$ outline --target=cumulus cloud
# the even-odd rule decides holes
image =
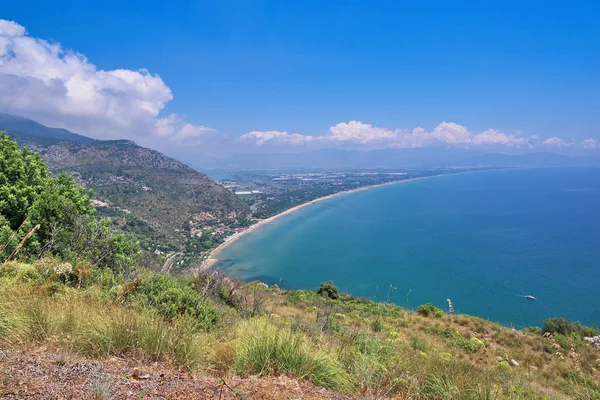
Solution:
[[[555,136],[550,138],[549,138],[541,142],[542,146],[553,148],[564,148],[575,147],[576,143],[573,141],[567,141],[561,138]]]
[[[100,138],[135,137],[143,138],[154,137],[181,142],[191,140],[197,141],[205,132],[211,132],[210,128],[191,124],[173,114],[163,118],[159,114],[173,98],[171,90],[158,75],[142,69],[136,71],[124,69],[106,70],[99,69],[82,54],[64,48],[59,44],[30,36],[24,27],[13,21],[0,20],[0,110],[29,117],[44,123],[62,127]]]
[[[369,124],[365,124],[359,121],[354,121],[354,120],[347,123],[340,123],[329,128],[330,135],[323,139],[336,142],[344,142],[361,143],[363,144],[375,142],[382,142],[394,140],[397,136],[399,132],[397,131],[392,131],[382,128],[375,127]]]
[[[529,138],[520,137],[513,134],[506,134],[494,129],[489,129],[472,137],[471,143],[478,145],[504,145],[520,147],[538,139],[537,136],[534,135]]]
[[[270,143],[281,144],[294,144],[292,145],[305,144],[316,139],[312,136],[307,136],[299,134],[291,134],[287,132],[283,132],[274,130],[269,131],[253,131],[245,134],[240,137],[240,141],[245,142],[253,142],[260,146]]]
[[[259,131],[250,132],[242,136],[243,141],[252,142],[262,145],[268,142],[273,143],[303,145],[310,143],[331,144],[356,144],[379,147],[411,148],[433,146],[474,147],[479,146],[506,146],[519,147],[528,146],[536,140],[536,135],[529,138],[522,137],[516,134],[507,134],[491,128],[476,135],[463,126],[453,122],[442,122],[429,132],[422,128],[415,128],[410,131],[398,129],[392,130],[378,127],[358,121],[351,121],[346,123],[340,123],[329,128],[328,134],[320,136],[311,136],[299,134],[290,135],[286,132],[272,131],[263,132]]]
[[[589,138],[584,140],[580,143],[580,147],[584,149],[596,149],[600,147],[600,143],[598,140]]]
[[[542,141],[538,135],[532,135],[526,138],[519,133],[506,133],[496,129],[488,129],[479,133],[474,133],[464,126],[453,122],[442,122],[430,131],[420,127],[409,130],[380,128],[357,120],[339,123],[329,128],[325,135],[313,136],[276,131],[253,131],[242,136],[243,141],[262,145],[266,143],[276,144],[297,145],[318,144],[323,146],[328,145],[360,145],[367,148],[412,148],[433,146],[471,148],[486,148],[495,149],[504,147],[518,149],[534,149],[540,145],[547,148],[557,148],[596,149],[600,148],[600,142],[595,139],[587,139],[579,143],[557,137],[552,137]]]

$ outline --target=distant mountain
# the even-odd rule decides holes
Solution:
[[[462,161],[463,164],[468,166],[472,165],[501,166],[518,166],[541,167],[585,166],[594,165],[599,165],[600,158],[596,157],[573,157],[551,153],[540,152],[520,155],[513,155],[493,153],[481,156],[469,158]]]
[[[398,149],[388,149],[364,151],[337,149],[328,149],[309,152],[286,154],[241,154],[220,159],[212,158],[197,158],[190,161],[193,167],[205,169],[321,169],[377,168],[384,169],[443,166],[572,166],[585,165],[600,165],[600,156],[576,157],[550,153],[509,154],[487,153],[478,150],[456,149],[449,149],[438,147],[428,147],[426,148]]]
[[[3,113],[0,113],[0,131],[4,130],[14,138],[21,137],[23,138],[32,137],[46,138],[61,141],[68,141],[87,144],[95,142],[98,140],[73,133],[65,129],[57,128],[50,128],[40,124],[30,119]]]
[[[401,149],[387,149],[364,151],[341,149],[325,149],[308,152],[296,153],[260,153],[238,154],[223,158],[207,158],[197,157],[189,162],[193,167],[203,169],[227,169],[231,168],[246,169],[289,169],[300,168],[325,169],[380,168],[401,168],[419,166],[444,165],[454,163],[459,163],[462,159],[483,153],[457,149],[449,151],[443,148],[427,148]]]
[[[8,133],[20,144],[40,154],[53,172],[65,172],[72,175],[83,185],[93,190],[93,198],[109,205],[109,207],[98,207],[99,214],[113,217],[125,229],[137,234],[139,239],[150,244],[157,244],[164,248],[175,249],[183,245],[181,232],[194,214],[207,211],[219,217],[232,219],[241,218],[246,214],[247,206],[231,192],[194,169],[157,151],[142,147],[129,140],[99,141],[63,130],[55,130],[25,119],[18,119],[9,116],[5,121],[12,121],[10,126],[30,127],[26,134],[7,129]]]

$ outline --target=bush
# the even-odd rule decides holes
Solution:
[[[326,281],[328,282],[321,283],[318,288],[317,290],[317,294],[326,297],[330,299],[338,299],[339,297],[338,293],[338,289],[335,284],[331,281]]]
[[[0,262],[18,258],[28,260],[54,255],[75,265],[84,260],[95,266],[110,268],[117,273],[126,272],[135,262],[140,252],[139,245],[111,229],[111,224],[109,220],[96,221],[95,210],[90,200],[88,191],[78,186],[72,177],[62,174],[52,178],[45,163],[38,154],[19,148],[17,143],[4,133],[0,133]]]
[[[43,277],[39,270],[31,264],[26,264],[11,262],[0,265],[0,277],[9,279],[16,282],[41,282]]]
[[[422,338],[416,335],[413,335],[411,339],[411,345],[413,349],[419,351],[423,352],[427,352],[428,348],[427,341]]]
[[[375,332],[381,332],[383,329],[383,324],[380,319],[376,319],[370,323],[372,331]]]
[[[91,357],[100,357],[114,355],[129,355],[140,359],[157,360],[170,360],[179,365],[191,367],[201,362],[206,352],[205,337],[200,333],[194,333],[191,324],[179,320],[175,323],[167,323],[151,311],[120,306],[103,300],[92,292],[84,297],[74,289],[61,286],[65,289],[61,296],[50,297],[30,284],[13,284],[9,282],[0,282],[0,340],[19,343],[28,342],[41,342],[50,339],[52,344],[79,354]]]
[[[189,318],[197,329],[201,329],[208,330],[216,325],[218,318],[218,313],[214,307],[202,298],[200,294],[192,286],[191,281],[179,281],[169,277],[154,274],[142,280],[137,289],[143,303],[148,306],[155,308],[161,316],[171,320],[177,317],[185,317]]]
[[[346,373],[336,361],[331,357],[311,348],[301,335],[293,333],[289,330],[283,330],[263,318],[244,323],[238,333],[240,338],[236,348],[236,355],[235,366],[238,373],[242,375],[254,374],[259,375],[277,375],[284,374],[294,377],[305,379],[317,385],[332,389],[341,389],[347,386],[348,378]]]
[[[555,334],[560,334],[566,336],[570,336],[574,333],[582,337],[590,337],[595,336],[600,334],[600,332],[597,327],[594,326],[590,327],[584,326],[577,322],[562,318],[552,318],[544,320],[543,332],[549,332]]]
[[[427,304],[420,305],[417,309],[417,313],[419,314],[427,317],[431,315],[437,318],[441,318],[444,314],[444,311],[430,303],[425,303]]]

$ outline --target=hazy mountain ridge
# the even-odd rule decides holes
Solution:
[[[600,156],[585,156],[573,157],[565,155],[546,152],[519,154],[487,153],[479,150],[457,149],[450,149],[439,147],[429,148],[387,149],[364,151],[340,149],[328,149],[299,153],[278,153],[260,154],[252,153],[242,154],[221,158],[196,158],[189,161],[192,166],[203,169],[299,169],[396,169],[420,167],[476,166],[487,166],[498,167],[502,166],[545,167],[600,165]]]
[[[9,114],[0,113],[0,130],[6,130],[7,132],[11,132],[13,137],[19,137],[23,138],[28,137],[42,137],[62,141],[68,141],[82,143],[93,143],[98,141],[95,139],[73,133],[65,129],[59,128],[50,128],[30,119]]]

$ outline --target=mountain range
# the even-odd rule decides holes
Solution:
[[[192,167],[205,171],[213,169],[247,169],[256,170],[279,169],[390,169],[465,166],[512,167],[554,167],[600,165],[600,156],[596,155],[586,156],[572,156],[547,152],[539,152],[516,154],[495,153],[485,152],[480,150],[437,147],[424,147],[420,148],[394,149],[382,149],[366,151],[343,149],[325,149],[307,152],[293,153],[254,153],[238,154],[222,158],[197,156],[186,158],[184,153],[178,156],[187,161]]]

